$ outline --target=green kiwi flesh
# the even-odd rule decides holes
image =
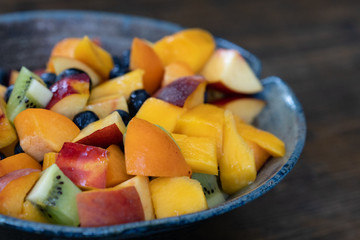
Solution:
[[[67,177],[63,173],[55,163],[42,172],[42,173],[38,181],[26,198],[39,209],[52,223],[73,226],[79,226],[79,219],[76,200],[76,195],[82,191]]]
[[[46,85],[41,78],[26,68],[22,67],[19,73],[19,75],[14,85],[14,88],[10,96],[7,106],[6,110],[10,121],[13,122],[17,114],[24,110],[28,108],[44,108],[51,99],[53,94],[46,86]]]
[[[226,201],[226,195],[220,188],[218,183],[217,176],[213,175],[206,174],[200,173],[193,173],[191,178],[194,179],[198,180],[202,186],[207,202],[209,208],[215,207],[216,206]]]

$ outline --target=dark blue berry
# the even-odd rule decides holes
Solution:
[[[114,110],[118,112],[122,119],[125,125],[126,126],[127,126],[129,121],[130,121],[131,118],[128,112],[124,111],[125,110],[117,109],[119,110]]]
[[[0,84],[6,86],[8,86],[9,80],[9,72],[7,70],[0,68]]]
[[[9,85],[11,86],[7,87],[7,90],[6,90],[4,98],[7,103],[9,99],[14,87],[14,85]]]
[[[118,66],[114,66],[114,68],[110,71],[109,78],[110,79],[112,79],[123,75],[127,73],[128,71],[129,73],[129,69],[125,69]]]
[[[20,147],[20,142],[18,142],[15,147],[14,150],[14,154],[24,153],[22,152],[24,152],[21,146]]]
[[[130,50],[125,50],[121,56],[122,57],[114,56],[113,55],[114,67],[110,72],[109,77],[109,79],[112,79],[121,76],[130,71],[129,69],[130,59]]]
[[[48,88],[55,83],[57,78],[56,74],[52,73],[44,72],[46,73],[42,73],[40,76],[42,79],[46,84]]]
[[[84,111],[79,113],[74,116],[73,121],[79,128],[79,129],[83,129],[84,128],[91,123],[96,121],[100,119],[99,118],[94,112],[90,111]]]
[[[0,160],[1,160],[5,158],[6,158],[6,157],[1,151],[0,154]]]
[[[138,89],[140,90],[136,90],[131,93],[129,98],[128,103],[129,112],[131,117],[134,117],[142,105],[150,96],[144,89]]]

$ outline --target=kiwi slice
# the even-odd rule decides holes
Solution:
[[[206,174],[200,173],[193,173],[191,178],[199,181],[203,188],[203,191],[205,195],[209,209],[216,206],[226,201],[226,199],[227,195],[221,190],[218,183],[217,176],[213,175]]]
[[[28,108],[44,108],[51,99],[53,94],[47,87],[41,78],[26,68],[22,67],[19,73],[19,75],[14,85],[14,88],[10,96],[7,106],[6,110],[10,121],[12,122],[18,113]]]
[[[55,163],[51,166],[44,171],[43,171],[38,181],[26,198],[39,209],[52,223],[73,226],[79,226],[79,219],[76,200],[76,195],[82,191],[67,177],[63,173]]]

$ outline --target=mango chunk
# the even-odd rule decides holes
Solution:
[[[106,187],[112,187],[125,181],[133,177],[133,176],[126,174],[125,158],[123,153],[117,145],[112,145],[107,148],[108,154],[108,165],[106,175]]]

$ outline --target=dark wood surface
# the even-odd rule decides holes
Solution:
[[[177,238],[219,239],[360,239],[360,97],[358,93],[360,89],[360,1],[324,1],[249,0],[239,1],[213,0],[209,1],[198,0],[167,1],[163,0],[99,1],[94,0],[78,1],[13,0],[0,2],[0,13],[28,10],[55,9],[81,9],[107,11],[152,17],[177,23],[187,27],[200,27],[242,46],[254,53],[263,61],[263,76],[276,75],[284,79],[291,86],[303,105],[306,114],[308,130],[305,148],[296,166],[283,181],[272,190],[258,199],[229,213],[207,220],[179,233]],[[155,237],[165,238],[163,234]]]

